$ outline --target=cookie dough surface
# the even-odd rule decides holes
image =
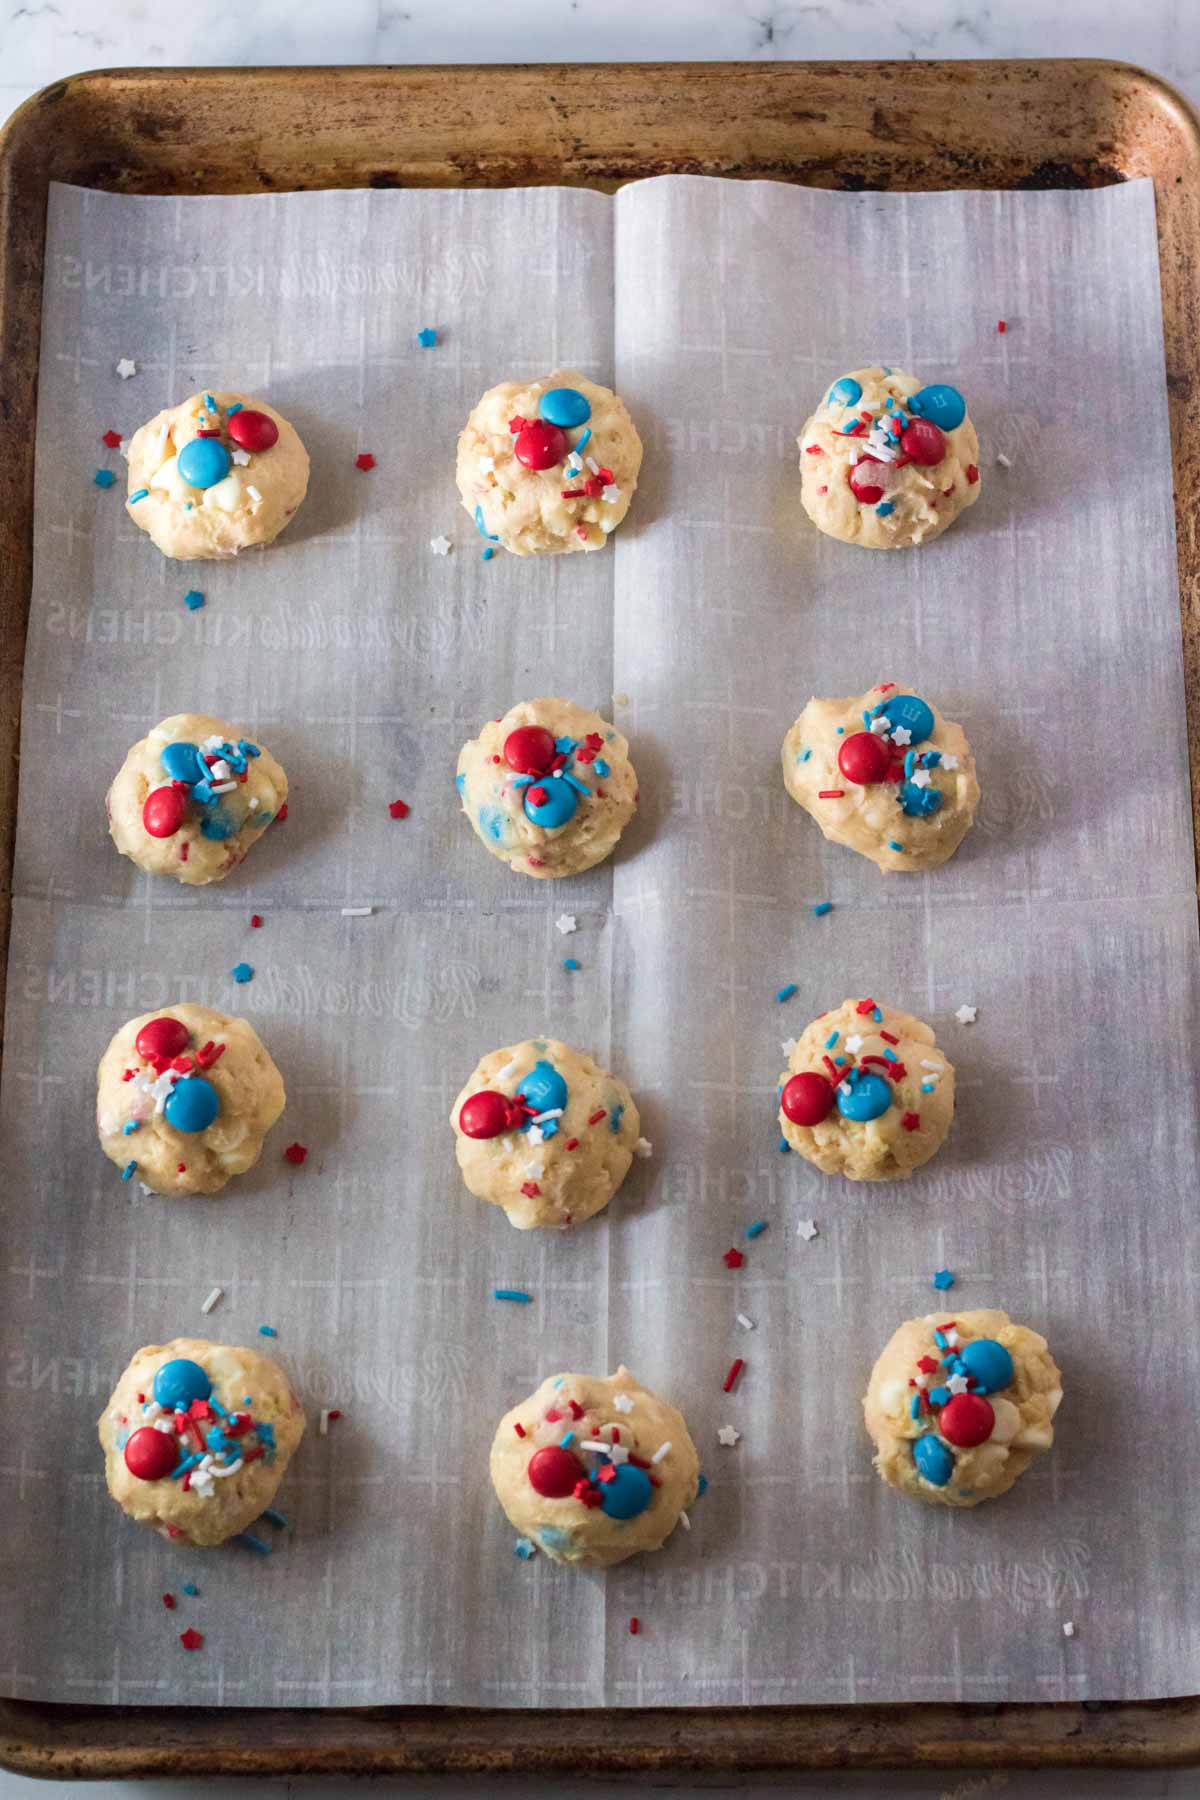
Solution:
[[[483,845],[517,872],[544,879],[570,876],[591,868],[611,854],[637,806],[638,786],[625,737],[597,714],[561,698],[548,697],[517,703],[499,721],[491,721],[460,750],[456,783],[463,810]]]
[[[458,441],[456,478],[463,504],[484,536],[517,555],[599,550],[626,514],[635,491],[643,453],[640,437],[621,399],[609,389],[570,369],[561,369],[531,384],[507,380],[487,391],[472,411]],[[555,425],[552,420],[576,417],[579,424]],[[522,457],[531,457],[547,466],[530,466]],[[577,398],[561,402],[564,392]]]
[[[244,549],[269,545],[284,528],[305,498],[309,472],[309,457],[292,424],[266,403],[232,391],[205,390],[158,414],[135,433],[129,445],[127,513],[165,555],[181,561],[233,556]],[[264,448],[247,448],[237,438],[264,445],[273,428],[278,435]],[[249,417],[237,425],[239,413]]]
[[[539,1038],[485,1054],[453,1104],[450,1122],[455,1133],[457,1159],[466,1186],[477,1197],[503,1208],[511,1224],[523,1230],[535,1227],[565,1228],[581,1223],[605,1207],[625,1179],[635,1153],[649,1155],[649,1147],[640,1137],[639,1113],[627,1086],[585,1054],[556,1040]]]
[[[610,1379],[578,1374],[553,1375],[501,1420],[493,1443],[489,1468],[496,1494],[513,1527],[554,1560],[581,1566],[605,1566],[662,1546],[699,1492],[699,1457],[679,1411],[636,1381],[622,1365]]]
[[[807,514],[823,533],[842,541],[885,550],[911,547],[932,541],[980,496],[978,439],[960,394],[946,383],[925,383],[899,369],[873,365],[837,379],[805,424],[800,439],[801,500]]]
[[[218,1193],[233,1175],[247,1171],[258,1160],[265,1136],[283,1111],[285,1096],[281,1075],[249,1022],[200,1005],[182,1002],[132,1019],[117,1032],[98,1064],[97,1124],[102,1150],[124,1175],[164,1195],[190,1195]]]
[[[973,756],[963,729],[910,689],[888,681],[854,697],[810,700],[782,743],[783,778],[790,796],[816,820],[826,838],[863,854],[884,871],[917,871],[941,865],[953,854],[973,822],[980,795]]]
[[[875,1468],[886,1483],[925,1502],[963,1507],[1002,1495],[1053,1441],[1053,1421],[1062,1399],[1061,1374],[1043,1337],[996,1308],[959,1312],[952,1309],[902,1323],[877,1359],[863,1404],[867,1429],[876,1447]]]
[[[185,1546],[215,1546],[249,1527],[270,1505],[306,1427],[303,1410],[280,1367],[253,1348],[215,1344],[202,1339],[182,1338],[140,1349],[129,1363],[98,1422],[109,1493],[127,1515]],[[138,1436],[145,1431],[166,1435],[168,1449]],[[159,1467],[172,1472],[153,1475]]]
[[[286,803],[289,783],[281,766],[265,748],[242,735],[236,727],[215,716],[184,713],[167,718],[131,748],[105,799],[110,834],[118,850],[146,873],[169,875],[190,886],[222,880],[243,858]]]
[[[954,1068],[937,1046],[933,1031],[915,1016],[867,999],[846,999],[840,1007],[813,1020],[797,1041],[780,1080],[780,1128],[789,1146],[825,1172],[857,1180],[895,1180],[910,1174],[936,1154],[948,1133],[954,1110]]]

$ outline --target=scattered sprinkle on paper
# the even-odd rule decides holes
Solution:
[[[436,346],[438,342],[438,334],[435,328],[425,327],[419,330],[417,334],[418,341],[424,349]]]
[[[201,1312],[206,1315],[210,1313],[223,1296],[223,1289],[219,1286],[215,1286],[201,1305]]]
[[[947,1290],[954,1285],[955,1275],[948,1269],[940,1269],[933,1274],[932,1284],[935,1289],[942,1291]]]
[[[122,380],[127,380],[137,373],[137,363],[131,358],[121,358],[116,365],[116,372]]]
[[[973,1024],[976,1020],[977,1014],[977,1007],[963,1002],[956,1011],[955,1016],[958,1022],[963,1025]]]
[[[373,912],[373,906],[351,906],[341,908],[341,916],[346,917],[362,917],[371,916]]]
[[[253,967],[247,963],[239,962],[231,971],[232,979],[239,984],[246,984],[252,980],[254,973]]]
[[[307,1147],[298,1142],[294,1142],[286,1147],[283,1153],[284,1159],[294,1166],[302,1166],[309,1153]]]
[[[634,1147],[634,1154],[641,1159],[649,1159],[653,1153],[653,1146],[650,1140],[639,1136]]]
[[[184,594],[183,600],[185,607],[190,611],[197,611],[205,606],[205,598],[203,593],[197,590],[191,590]]]
[[[115,484],[116,476],[113,472],[107,469],[100,468],[95,471],[93,479],[96,486],[106,489]]]
[[[798,1227],[798,1234],[807,1242],[811,1241],[819,1235],[818,1225],[813,1218],[799,1220]]]
[[[719,1427],[717,1434],[719,1442],[726,1447],[732,1447],[738,1442],[741,1434],[731,1425],[726,1424]]]
[[[370,471],[377,465],[373,454],[366,452],[362,452],[357,455],[355,461],[356,468],[364,472]]]
[[[451,542],[445,535],[439,535],[430,539],[430,548],[434,555],[447,556],[450,552],[452,547]]]
[[[396,799],[389,803],[389,814],[394,819],[402,819],[408,816],[410,809],[409,805],[401,799]]]
[[[555,922],[555,927],[561,935],[566,935],[572,933],[577,929],[576,917],[563,912]]]
[[[1076,1628],[1073,1621],[1065,1621],[1062,1628],[1064,1637],[1069,1639],[1074,1637],[1076,1632]]]

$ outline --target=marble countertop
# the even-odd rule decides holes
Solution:
[[[50,0],[16,5],[11,0],[0,16],[0,119],[40,87],[68,73],[103,67],[270,64],[693,60],[700,45],[704,60],[881,59],[1095,56],[1142,63],[1173,82],[1200,106],[1200,0],[1143,0],[1134,8],[1106,0],[1010,0],[996,6],[960,0],[659,0],[516,0],[487,10],[473,0],[214,0],[167,8],[133,0],[102,8],[95,0]],[[988,1794],[1016,1800],[1150,1800],[1150,1796],[1187,1800],[1200,1798],[1200,1776],[1194,1773],[1036,1776],[994,1774],[963,1777],[948,1771],[909,1775],[815,1777],[746,1786],[733,1781],[671,1788],[674,1793],[720,1792],[725,1795],[908,1796],[910,1800],[974,1800]],[[201,1782],[91,1788],[98,1800],[144,1800],[155,1793],[200,1800]],[[489,1791],[472,1783],[387,1783],[389,1791],[447,1799]],[[0,1774],[0,1800],[32,1800],[66,1790]],[[344,1784],[266,1783],[269,1792],[331,1796]],[[515,1796],[571,1791],[518,1782],[501,1790]],[[202,1784],[205,1797],[249,1788],[249,1783]],[[586,1790],[597,1799],[631,1790],[602,1783]]]

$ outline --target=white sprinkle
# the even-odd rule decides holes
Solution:
[[[615,1409],[623,1414],[630,1414],[634,1409],[634,1400],[624,1392],[613,1395],[613,1405]]]
[[[544,1167],[543,1163],[537,1160],[532,1160],[525,1165],[525,1172],[527,1176],[534,1178],[540,1177],[544,1171]]]
[[[545,1141],[545,1134],[537,1124],[532,1124],[527,1134],[527,1142],[532,1145],[539,1146]]]
[[[960,1024],[967,1025],[975,1023],[977,1015],[977,1007],[963,1002],[956,1011],[955,1016]]]
[[[219,1465],[214,1462],[210,1463],[210,1459],[206,1458],[201,1466],[205,1472],[223,1478],[231,1476],[238,1472],[244,1465],[244,1460],[240,1455],[233,1463],[226,1465]]]
[[[507,1137],[501,1140],[502,1147],[506,1154],[513,1154],[514,1150],[514,1142],[511,1137]]]
[[[450,540],[444,535],[439,535],[430,539],[430,549],[435,555],[445,556],[450,553],[452,546]]]
[[[884,715],[878,715],[872,721],[870,727],[871,733],[877,735],[885,735],[890,728],[890,720]]]
[[[926,769],[916,767],[911,778],[913,785],[920,789],[928,788],[931,784],[930,772]]]
[[[622,1464],[629,1461],[629,1451],[623,1446],[618,1443],[606,1446],[611,1461],[615,1464]]]
[[[799,1221],[798,1233],[807,1243],[819,1235],[818,1227],[816,1221],[810,1218]]]
[[[251,500],[257,503],[261,502],[262,498],[261,494],[257,488],[251,484],[247,484],[246,491]]]
[[[996,457],[996,462],[1001,466],[1007,468],[1011,468],[1012,464],[1010,458],[1003,453],[998,453]]]
[[[1073,1638],[1076,1632],[1076,1628],[1073,1621],[1066,1621],[1063,1625],[1062,1630],[1065,1638]]]
[[[593,475],[597,475],[599,471],[599,465],[594,458],[589,455],[586,459],[587,465]]]
[[[892,733],[892,739],[895,744],[902,747],[907,746],[911,743],[912,734],[910,728],[899,726]]]
[[[672,1446],[671,1441],[665,1441],[658,1449],[650,1459],[652,1464],[657,1464],[662,1461],[671,1450]]]
[[[842,1081],[838,1087],[838,1092],[844,1096],[848,1096],[851,1090],[849,1083]]]
[[[860,1034],[850,1034],[845,1040],[845,1047],[848,1052],[855,1055],[860,1051],[865,1040]]]
[[[222,783],[213,785],[212,792],[216,794],[232,791],[239,785],[233,781],[229,781]]]
[[[250,453],[240,447],[236,447],[232,453],[232,461],[236,466],[248,466],[251,460]]]
[[[133,359],[121,358],[116,365],[116,372],[122,380],[130,379],[137,371],[137,365]]]
[[[174,1428],[173,1419],[160,1418],[153,1421],[154,1429],[167,1433],[174,1433]]]
[[[124,460],[128,461],[129,453],[129,439],[122,438],[118,447],[119,452]]]
[[[576,916],[564,913],[555,921],[555,928],[564,936],[574,932],[577,928]]]
[[[969,1380],[967,1376],[960,1374],[952,1374],[945,1383],[952,1396],[967,1391]]]
[[[797,1045],[797,1041],[795,1037],[790,1037],[782,1041],[781,1046],[782,1054],[789,1059]]]
[[[942,766],[949,771],[956,771],[959,765],[959,759],[957,755],[951,754],[944,754],[942,758]]]
[[[491,456],[481,456],[478,465],[482,473],[488,474],[493,473],[495,469],[495,458]]]
[[[687,1531],[691,1530],[690,1520],[686,1511],[681,1511],[679,1518],[679,1524]]]
[[[210,734],[202,743],[201,748],[206,752],[211,752],[220,749],[225,740],[219,734]]]
[[[509,1061],[505,1066],[496,1073],[494,1079],[498,1081],[503,1081],[509,1079],[516,1071],[519,1059],[515,1058]]]
[[[330,1414],[330,1409],[324,1408],[320,1411],[319,1426],[319,1434],[327,1437],[328,1433]]]
[[[356,917],[371,916],[373,912],[373,907],[369,906],[363,906],[359,907],[343,907],[341,910],[341,916],[348,917]]]
[[[653,1154],[653,1147],[651,1142],[643,1137],[639,1137],[634,1146],[634,1152],[636,1156],[643,1159],[647,1159]]]
[[[755,1328],[755,1323],[744,1314],[740,1313],[736,1315],[738,1323],[746,1330],[751,1330]]]
[[[607,1454],[610,1448],[608,1443],[602,1440],[585,1440],[580,1443],[580,1448],[585,1451]]]
[[[601,497],[604,502],[611,505],[616,503],[621,496],[621,490],[619,486],[615,484],[606,484],[602,491]]]
[[[927,1059],[922,1059],[919,1067],[939,1073],[941,1072],[943,1065]]]
[[[255,811],[259,809],[260,803],[257,797],[252,797],[249,799],[248,806],[250,811]]]
[[[741,1435],[732,1425],[722,1425],[718,1430],[717,1436],[720,1443],[726,1447],[733,1447],[739,1440]]]
[[[223,1295],[223,1289],[219,1286],[215,1286],[201,1305],[201,1312],[206,1315],[211,1312]]]
[[[533,1116],[534,1125],[540,1125],[547,1121],[556,1120],[563,1116],[563,1107],[546,1110]]]

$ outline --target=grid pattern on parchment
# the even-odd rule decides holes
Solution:
[[[0,1576],[29,1596],[0,1622],[0,1675],[10,1693],[119,1702],[566,1704],[1122,1696],[1196,1688],[1194,1520],[1176,1472],[1195,1385],[1194,1090],[1180,1047],[1194,1035],[1195,926],[1152,195],[1140,186],[1086,195],[879,197],[671,180],[606,199],[581,193],[300,195],[229,203],[54,193],[42,371],[36,584],[26,669],[21,822],[2,1105],[13,1189],[1,1279],[6,1360],[0,1391]],[[132,1346],[187,1330],[245,1341],[267,1320],[310,1405],[344,1409],[334,1435],[307,1438],[280,1496],[293,1536],[270,1561],[177,1555],[115,1513],[97,1471],[92,1422]],[[667,1552],[598,1577],[519,1563],[485,1477],[494,1418],[552,1368],[604,1368],[621,1358],[685,1407],[713,1486]],[[872,1477],[857,1406],[871,1358],[896,1321],[932,1304],[931,1270],[952,1266],[955,1306],[999,1304],[1047,1330],[1068,1376],[1059,1445],[1001,1506],[949,1517],[903,1504]],[[90,1136],[94,1061],[121,1019],[182,996],[249,1013],[286,1075],[290,1106],[259,1168],[215,1202],[162,1203],[121,1187]],[[460,1190],[445,1117],[479,1052],[541,1028],[586,1045],[632,1081],[655,1152],[606,1216],[565,1240],[517,1235]],[[605,556],[484,563],[448,480],[454,431],[484,385],[564,360],[619,385],[647,439],[644,481],[632,514]],[[978,825],[952,864],[932,877],[891,880],[821,840],[778,781],[778,742],[810,693],[850,693],[887,677],[928,692],[973,738],[986,793]],[[818,537],[798,512],[795,433],[827,379],[878,354],[965,386],[985,444],[983,500],[941,543],[914,557],[867,557]],[[167,564],[88,477],[99,438],[208,383],[262,391],[297,423],[315,459],[311,497],[279,546],[234,568]],[[777,1153],[772,1104],[785,1036],[863,985],[928,1017],[960,1072],[959,1122],[940,1158],[906,1185],[861,1192]],[[559,691],[605,710],[618,692],[644,801],[615,862],[563,889],[511,878],[458,820],[449,778],[461,739],[520,695]],[[131,740],[182,707],[220,711],[278,751],[294,786],[290,819],[217,891],[148,882],[110,851],[98,803]],[[159,1594],[192,1578],[206,1654],[181,1656]],[[769,1222],[735,1275],[719,1259],[755,1217]],[[536,1294],[520,1313],[489,1301],[498,1280]],[[298,1173],[277,1154],[295,1136],[314,1148]],[[728,1401],[719,1382],[735,1353],[748,1368]]]

